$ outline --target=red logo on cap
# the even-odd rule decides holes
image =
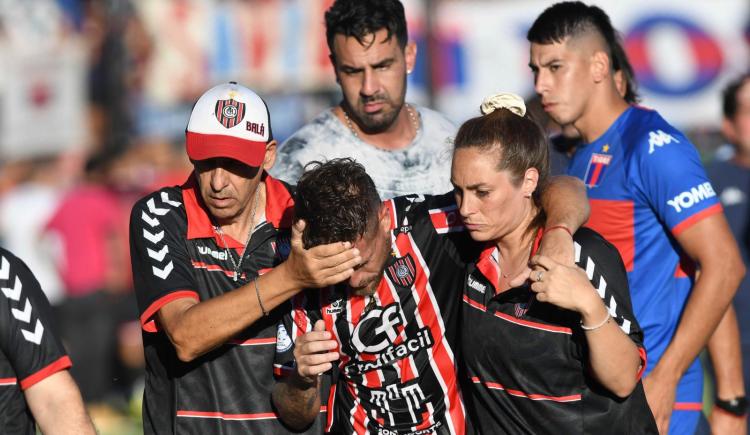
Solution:
[[[215,115],[218,121],[226,128],[231,128],[237,125],[244,118],[245,112],[245,104],[231,99],[227,100],[218,100],[215,107]]]

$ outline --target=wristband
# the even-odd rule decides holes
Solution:
[[[722,410],[737,416],[741,417],[747,414],[748,403],[745,396],[741,396],[728,400],[723,400],[716,398],[714,403],[716,407]]]
[[[581,318],[580,325],[581,329],[585,331],[592,331],[598,329],[602,327],[609,322],[611,318],[611,315],[608,310],[606,318],[600,323],[594,326],[587,326],[583,324],[583,320]]]
[[[545,235],[549,232],[556,229],[561,229],[565,231],[572,237],[573,237],[573,235],[570,229],[564,225],[555,225],[553,226],[545,229],[543,233],[543,235]]]
[[[257,282],[258,278],[254,279],[254,283],[256,294],[258,300],[259,306],[262,312],[264,317],[268,316],[268,312],[265,309],[262,302],[259,290],[258,284]]]

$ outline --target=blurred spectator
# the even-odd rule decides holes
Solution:
[[[53,155],[30,160],[21,161],[5,167],[16,174],[14,182],[0,197],[0,240],[3,246],[14,253],[25,262],[34,273],[52,306],[59,304],[64,296],[61,282],[54,263],[54,239],[44,235],[44,228],[57,207],[62,186],[59,177],[59,159]]]
[[[750,265],[750,208],[748,198],[750,191],[750,75],[746,74],[733,81],[723,92],[723,117],[722,132],[733,149],[733,156],[727,160],[717,160],[707,167],[707,172],[712,182],[715,192],[720,198],[731,229],[738,242],[742,258],[746,265]],[[724,392],[721,385],[717,385],[717,397],[726,401],[739,396],[743,398],[750,384],[750,276],[746,275],[742,281],[733,301],[740,331],[745,387],[736,386],[737,391]],[[736,409],[746,416],[746,404],[737,403]],[[722,406],[722,402],[717,402],[717,406]],[[719,412],[725,411],[719,407]]]
[[[127,214],[107,182],[107,175],[113,156],[101,155],[91,158],[86,164],[84,181],[67,192],[47,225],[48,233],[55,234],[61,244],[62,252],[58,262],[58,268],[64,285],[67,299],[61,305],[59,312],[61,334],[75,364],[71,372],[79,384],[85,402],[103,402],[112,385],[112,372],[116,349],[116,332],[120,317],[127,317],[118,310],[134,311],[129,317],[135,317],[133,300],[127,305],[119,303],[124,296],[132,295],[128,268],[123,266],[129,263],[127,244]]]

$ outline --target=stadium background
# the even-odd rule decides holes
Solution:
[[[322,15],[332,0],[0,0],[0,244],[24,246],[19,256],[27,262],[50,266],[38,274],[54,305],[71,296],[56,273],[66,267],[60,236],[46,228],[45,216],[54,214],[56,205],[85,181],[85,163],[93,157],[106,162],[104,176],[95,180],[114,195],[122,207],[123,225],[114,231],[125,238],[127,209],[138,195],[160,185],[180,183],[190,171],[181,143],[192,102],[207,88],[223,81],[236,80],[256,90],[269,101],[275,137],[281,141],[323,109],[338,102],[340,97],[328,58]],[[747,70],[750,3],[742,0],[640,0],[628,1],[593,1],[609,13],[621,33],[638,79],[643,105],[654,108],[690,135],[706,160],[725,157],[728,149],[720,146],[720,90],[730,78]],[[482,96],[500,90],[533,95],[525,31],[538,13],[553,2],[538,0],[405,0],[410,36],[418,45],[417,67],[409,77],[408,100],[439,109],[458,123],[475,114]],[[138,433],[138,376],[138,330],[123,324],[117,333],[118,364],[130,367],[127,382],[114,378],[110,394],[93,409],[102,433]],[[108,266],[125,272],[101,285],[119,294],[130,293],[127,258],[114,248]],[[32,197],[22,212],[35,218],[19,221],[19,198],[30,185],[45,190],[45,195]]]

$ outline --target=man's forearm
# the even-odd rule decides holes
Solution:
[[[190,361],[225,343],[231,338],[264,316],[263,310],[268,312],[298,293],[302,289],[283,271],[284,263],[262,277],[258,277],[257,293],[254,281],[223,295],[200,302],[189,300],[177,300],[166,305],[159,310],[159,320],[176,349],[178,357],[184,361]]]
[[[737,324],[735,311],[732,305],[730,305],[708,343],[708,348],[714,370],[716,391],[717,398],[728,400],[745,395],[742,367],[742,361],[739,329]]]
[[[696,282],[673,338],[664,354],[652,373],[660,375],[671,375],[676,377],[675,381],[680,378],[707,343],[723,316],[730,303],[739,282],[739,277],[729,271],[716,271],[702,270]]]
[[[585,186],[578,178],[566,176],[553,177],[541,196],[542,204],[547,215],[547,220],[546,224],[548,228],[557,225],[562,225],[574,232],[588,220],[590,209]]]
[[[94,435],[95,431],[92,423],[87,413],[78,389],[68,371],[64,370],[52,375],[25,391],[26,400],[42,433],[46,435],[53,434],[69,434]]]
[[[295,429],[300,430],[305,428],[313,422],[319,412],[320,408],[319,377],[317,377],[313,383],[308,383],[301,380],[296,374],[276,383],[272,395],[272,399],[275,406],[282,421],[289,426]]]

